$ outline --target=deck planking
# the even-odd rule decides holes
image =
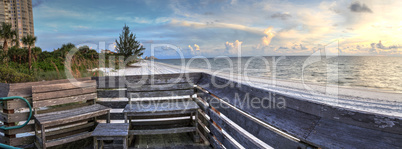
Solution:
[[[191,138],[193,138],[187,133],[181,133],[179,134],[170,134],[152,135],[148,135],[136,136],[136,140],[130,148],[136,148],[134,149],[141,148],[169,148],[173,149],[178,148],[192,148],[207,149],[211,149],[211,147],[203,145],[204,144],[195,144]]]
[[[181,149],[185,148],[200,149],[212,149],[212,147],[204,145],[205,144],[195,144],[191,138],[193,138],[187,133],[182,133],[178,134],[166,134],[152,135],[148,135],[136,136],[135,141],[134,139],[129,147],[129,149],[159,149],[163,148],[172,149]],[[104,149],[114,149],[121,148],[121,142],[120,142],[116,140],[117,141],[115,141],[111,143],[105,143]],[[91,149],[94,147],[90,146],[85,148],[89,149]]]

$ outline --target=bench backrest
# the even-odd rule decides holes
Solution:
[[[184,83],[170,84],[161,84],[147,85],[143,85],[139,87],[134,87],[128,86],[127,89],[127,96],[129,100],[129,103],[136,99],[151,98],[160,98],[167,97],[172,99],[183,98],[191,98],[191,97],[194,93],[194,84],[190,82],[182,82]]]
[[[66,104],[81,102],[92,100],[96,99],[97,95],[96,90],[96,81],[92,80],[80,82],[72,83],[63,83],[47,85],[42,85],[32,86],[32,108],[48,107]]]

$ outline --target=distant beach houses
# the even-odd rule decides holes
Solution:
[[[153,56],[148,56],[150,57],[147,56],[143,59],[148,60],[157,59],[159,59]]]
[[[107,50],[101,50],[101,53],[110,54],[116,54],[116,53],[112,51],[105,49]]]

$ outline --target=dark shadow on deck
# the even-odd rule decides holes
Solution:
[[[136,139],[134,140],[129,148],[132,149],[139,149],[137,148],[144,149],[146,148],[151,149],[156,148],[181,149],[185,148],[198,149],[211,149],[211,147],[203,144],[201,143],[196,143],[191,139],[192,137],[190,134],[186,133],[181,133],[179,134],[170,134],[152,135],[148,135],[136,136]],[[116,141],[114,142],[109,144],[105,143],[105,149],[117,149],[122,148],[122,142],[120,141]],[[93,146],[89,146],[91,147],[86,147],[89,149],[93,149]]]

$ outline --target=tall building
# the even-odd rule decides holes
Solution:
[[[21,41],[22,37],[26,36],[26,35],[30,34],[34,36],[33,12],[32,9],[32,0],[0,0],[0,23],[2,22],[11,23],[13,29],[16,30],[20,41],[20,47],[24,47],[23,43]],[[0,45],[4,44],[3,43],[3,40],[1,40]],[[12,41],[9,41],[9,46],[11,42]]]

